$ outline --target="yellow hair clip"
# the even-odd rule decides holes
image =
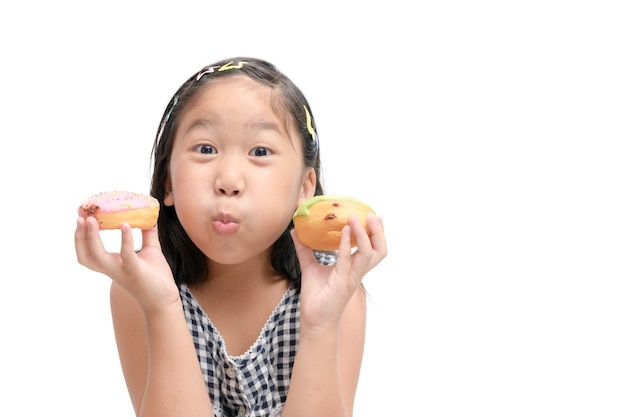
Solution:
[[[216,71],[220,72],[232,69],[240,69],[245,64],[249,63],[246,61],[240,61],[236,64],[232,64],[235,62],[231,61],[221,66],[213,66],[208,68],[203,71],[199,72],[196,77],[196,81],[200,80],[204,75],[212,73]]]
[[[312,118],[306,106],[307,105],[303,105],[306,115],[306,121],[307,129],[310,134],[312,139],[315,143],[317,147],[318,141],[317,135],[316,133],[312,126]]]

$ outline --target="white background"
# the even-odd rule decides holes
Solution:
[[[327,191],[354,195],[369,202],[385,219],[389,248],[388,258],[365,278],[370,294],[367,340],[355,416],[626,416],[626,284],[625,114],[626,108],[625,15],[614,1],[449,1],[319,2],[261,1],[91,2],[4,2],[0,8],[0,90],[2,262],[0,373],[0,415],[132,416],[118,361],[109,315],[108,278],[77,265],[72,241],[78,203],[95,192],[119,188],[148,192],[150,147],[163,109],[179,84],[203,65],[234,55],[254,55],[274,62],[301,87],[310,100],[319,128]]]

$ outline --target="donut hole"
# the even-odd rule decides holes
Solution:
[[[117,229],[115,230],[101,230],[100,233],[104,246],[106,252],[119,253],[121,248],[121,230]],[[136,252],[140,250],[142,246],[142,237],[141,230],[133,228],[132,230],[134,248]]]

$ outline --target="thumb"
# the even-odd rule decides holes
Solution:
[[[311,263],[317,263],[314,256],[312,249],[305,245],[298,239],[297,234],[293,228],[290,232],[295,248],[296,252],[300,265],[301,270]]]
[[[142,249],[153,248],[160,250],[161,249],[160,242],[158,236],[158,230],[156,225],[154,227],[147,229],[142,230]]]

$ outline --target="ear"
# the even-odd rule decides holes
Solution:
[[[298,201],[298,205],[299,205],[306,200],[314,196],[316,187],[317,177],[314,169],[310,167],[306,169],[306,170],[301,187],[300,193]]]
[[[165,184],[164,205],[167,206],[174,206],[174,201],[172,192],[171,181],[169,176],[168,174]]]

